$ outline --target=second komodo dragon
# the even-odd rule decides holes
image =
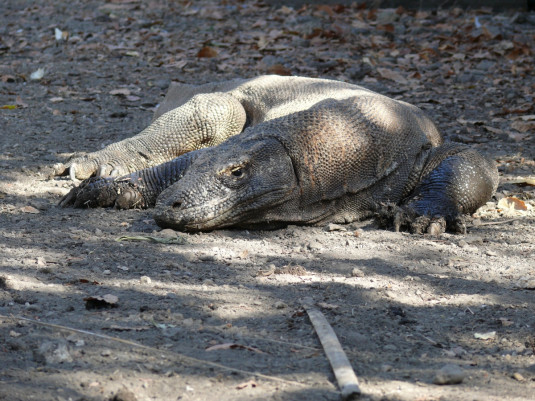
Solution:
[[[262,76],[253,79],[228,81],[197,86],[173,84],[150,125],[138,135],[110,145],[101,150],[55,166],[56,173],[86,180],[62,199],[59,205],[81,207],[154,207],[154,218],[160,226],[187,231],[211,230],[226,227],[275,228],[290,224],[346,223],[374,215],[384,224],[392,224],[396,230],[407,226],[412,232],[440,233],[446,229],[456,232],[465,232],[465,215],[472,213],[492,196],[497,187],[498,175],[494,162],[465,145],[446,143],[431,120],[417,107],[373,92],[359,86],[337,81],[299,77]]]

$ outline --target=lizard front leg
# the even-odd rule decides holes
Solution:
[[[246,121],[245,111],[239,101],[225,93],[196,94],[183,105],[162,115],[138,135],[110,145],[103,149],[81,157],[76,157],[64,164],[54,165],[55,175],[69,175],[73,179],[85,179],[93,175],[102,176],[119,176],[163,163],[183,154],[194,150],[219,144],[229,137],[237,134],[242,131]]]
[[[392,224],[397,232],[406,226],[411,232],[419,234],[426,233],[437,235],[447,230],[457,233],[466,233],[466,224],[470,215],[489,200],[496,190],[499,179],[497,170],[494,162],[472,149],[460,144],[445,144],[433,150],[423,170],[420,181],[404,201],[399,206],[391,204],[382,206],[379,210],[378,214],[380,225]]]
[[[198,156],[210,149],[200,149],[183,155],[165,163],[116,178],[112,177],[91,177],[85,180],[78,186],[74,188],[60,200],[59,206],[64,207],[72,206],[80,208],[87,207],[107,207],[114,206],[121,209],[142,208],[153,207],[159,194],[164,190],[182,178],[189,167]]]

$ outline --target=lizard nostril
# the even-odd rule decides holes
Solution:
[[[172,205],[173,208],[181,208],[182,204],[182,201],[175,201]]]

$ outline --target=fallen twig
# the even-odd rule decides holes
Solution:
[[[124,241],[141,242],[143,241],[156,243],[169,244],[179,244],[181,245],[187,242],[183,237],[167,238],[163,238],[151,236],[121,236],[115,239],[119,242]]]
[[[487,226],[492,225],[497,225],[510,223],[516,221],[521,220],[521,218],[515,218],[511,219],[499,221],[483,222],[481,222],[476,224],[472,224],[471,227]]]
[[[15,319],[30,322],[34,324],[86,335],[100,338],[125,344],[139,348],[153,351],[161,354],[162,350],[142,344],[136,342],[115,337],[103,334],[96,333],[89,331],[60,325],[56,324],[43,322],[15,315],[7,316],[0,314],[0,318],[5,319]],[[172,355],[185,362],[209,366],[224,370],[240,373],[247,375],[252,375],[272,381],[275,381],[291,385],[303,387],[305,384],[298,382],[264,374],[257,372],[253,372],[226,366],[218,363],[195,358],[167,350],[165,352],[166,355]]]
[[[343,401],[357,398],[361,393],[358,383],[358,379],[354,372],[350,363],[334,331],[322,313],[317,309],[313,305],[312,299],[306,297],[302,302],[302,304],[308,314],[323,347],[324,351],[328,358],[338,383]]]

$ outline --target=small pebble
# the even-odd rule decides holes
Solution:
[[[434,384],[442,385],[457,384],[462,383],[466,375],[464,371],[457,365],[449,364],[442,367],[436,374],[433,380]]]
[[[346,231],[348,230],[344,227],[340,225],[332,223],[331,223],[326,227],[326,231],[330,232],[337,231]]]
[[[146,276],[141,276],[140,279],[140,283],[143,284],[150,284],[152,280],[151,279],[150,277]]]
[[[110,275],[111,273],[111,271],[107,269],[103,271],[102,274],[106,275]]]
[[[110,401],[137,401],[135,394],[131,391],[125,388],[123,388],[118,391],[111,399],[110,397]]]
[[[364,272],[361,270],[357,268],[353,268],[351,274],[351,276],[356,277],[362,277],[364,276]]]
[[[383,364],[382,366],[381,364],[381,371],[384,372],[389,372],[393,369],[392,365],[387,364]]]
[[[274,303],[274,307],[277,309],[283,309],[287,307],[287,306],[284,302],[280,301],[278,301]]]
[[[474,333],[474,338],[483,340],[487,340],[495,338],[496,334],[496,331],[489,331],[491,332],[479,333]]]
[[[526,381],[525,380],[524,376],[520,373],[518,372],[514,372],[516,373],[513,373],[512,377],[516,380],[520,382]]]
[[[316,251],[322,250],[323,248],[321,244],[316,240],[311,240],[306,246],[309,250]]]

